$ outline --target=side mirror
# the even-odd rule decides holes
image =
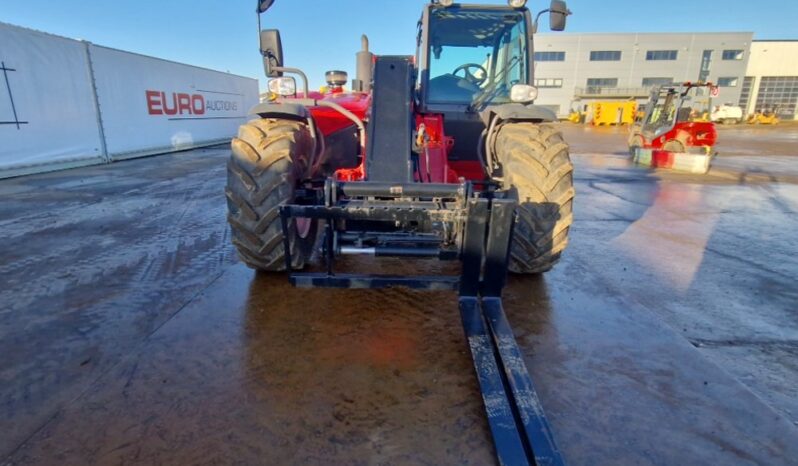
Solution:
[[[264,63],[264,69],[267,77],[274,78],[282,76],[282,72],[277,69],[283,66],[283,49],[279,30],[272,29],[262,30],[260,34],[260,48]]]
[[[550,6],[549,12],[550,18],[550,29],[553,31],[563,31],[566,27],[566,21],[571,12],[567,7],[566,2],[562,0],[552,0]]]
[[[257,12],[259,13],[263,13],[269,9],[271,7],[275,0],[259,0],[258,3],[258,8]]]

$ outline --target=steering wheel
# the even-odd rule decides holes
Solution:
[[[488,78],[488,72],[484,66],[474,63],[466,63],[456,68],[452,73],[455,77],[459,71],[464,71],[464,78],[469,82],[477,86],[482,86]],[[482,76],[481,78],[476,76],[476,72],[481,72]],[[475,73],[470,72],[472,68],[475,69]]]

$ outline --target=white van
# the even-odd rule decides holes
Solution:
[[[711,121],[726,124],[738,124],[743,122],[743,111],[741,107],[728,103],[720,106],[716,106],[710,117]]]

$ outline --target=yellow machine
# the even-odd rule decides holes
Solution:
[[[747,122],[748,124],[752,124],[759,125],[759,124],[766,125],[775,125],[779,123],[779,120],[775,113],[769,112],[756,112],[748,117]]]
[[[577,111],[572,111],[569,115],[567,119],[567,121],[568,121],[575,124],[579,124],[584,123],[586,116],[587,115],[583,112]]]
[[[592,108],[592,125],[596,126],[609,125],[630,125],[634,123],[637,111],[637,103],[633,101],[606,101],[602,102],[594,102],[591,104]]]
[[[712,121],[711,113],[712,107],[712,98],[707,98],[705,99],[696,99],[691,102],[690,106],[692,110],[689,118],[691,122],[703,123]]]
[[[704,112],[702,113],[696,112],[690,116],[690,121],[695,122],[711,122],[711,118],[709,112]]]

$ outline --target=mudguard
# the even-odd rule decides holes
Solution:
[[[249,111],[249,115],[257,115],[263,118],[283,118],[304,121],[311,117],[309,110],[305,106],[293,103],[282,103],[268,102],[266,103],[261,103],[256,105]]]
[[[506,104],[489,106],[480,113],[480,117],[487,127],[495,116],[503,120],[530,121],[542,121],[549,122],[558,120],[556,114],[551,110],[542,106],[530,105],[524,105],[517,102],[512,104]]]

